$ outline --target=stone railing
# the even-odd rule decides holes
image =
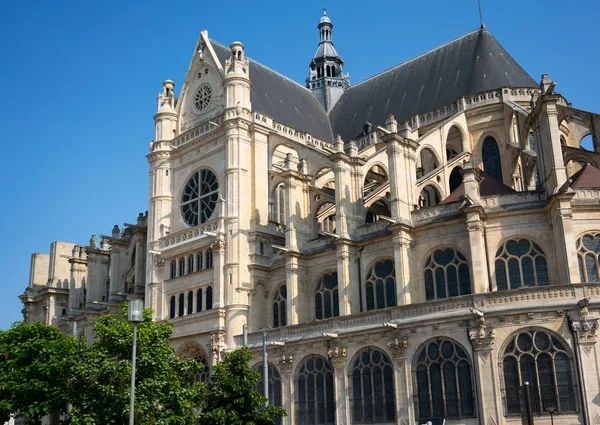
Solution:
[[[380,220],[373,223],[365,224],[356,228],[356,236],[360,238],[364,237],[368,235],[382,231],[386,229],[390,224],[390,222],[384,220]]]
[[[360,152],[367,148],[380,142],[383,137],[387,132],[387,131],[380,127],[377,127],[375,130],[368,134],[355,140],[356,145],[359,152]]]
[[[171,141],[171,146],[178,148],[179,147],[194,141],[205,135],[210,132],[220,127],[222,123],[223,117],[219,116],[201,125],[183,133],[178,136]]]
[[[319,139],[314,137],[308,133],[302,132],[280,123],[267,116],[257,113],[253,113],[253,122],[269,128],[275,133],[279,134],[287,138],[295,141],[301,144],[315,149],[324,153],[329,154],[329,150],[333,150],[333,143]]]
[[[486,314],[526,312],[528,307],[544,307],[552,304],[564,310],[570,307],[576,308],[579,300],[586,297],[595,299],[594,304],[600,302],[600,284],[574,284],[572,285],[556,285],[476,294],[393,307],[385,309],[338,317],[320,321],[315,321],[279,328],[263,330],[249,334],[248,343],[250,347],[262,344],[262,333],[267,332],[269,341],[304,341],[323,338],[323,333],[349,334],[367,329],[384,329],[383,323],[391,322],[401,327],[410,327],[417,323],[440,323],[472,318],[471,308],[478,308]],[[242,345],[242,335],[235,337],[236,344]]]
[[[194,240],[203,236],[208,232],[216,233],[224,231],[223,220],[222,218],[217,218],[192,228],[183,230],[178,232],[167,235],[159,239],[160,243],[160,248],[170,248],[189,241]]]
[[[516,192],[518,193],[493,196],[483,197],[481,201],[485,209],[504,208],[514,205],[520,209],[530,205],[538,203],[543,205],[547,199],[547,195],[542,192]]]
[[[412,211],[412,220],[414,225],[422,225],[430,223],[428,222],[440,221],[454,215],[460,215],[459,209],[462,204],[461,201],[444,204],[439,204],[435,206]]]

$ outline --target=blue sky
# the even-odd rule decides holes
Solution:
[[[301,83],[318,43],[317,24],[323,9],[323,1],[145,1],[105,0],[18,1],[3,0],[0,7],[1,86],[0,118],[4,161],[0,174],[3,182],[0,255],[0,330],[21,319],[19,298],[28,283],[30,256],[33,252],[47,252],[54,239],[86,244],[92,234],[109,233],[113,225],[134,221],[138,213],[147,210],[147,163],[145,157],[153,131],[153,115],[163,79],[173,79],[180,88],[200,30],[208,29],[210,37],[227,45],[236,40],[244,42],[248,56]],[[597,0],[583,0],[573,3],[555,0],[482,0],[485,26],[536,81],[543,72],[558,81],[557,89],[577,107],[600,112],[600,86],[597,81],[600,65],[598,25],[600,6]],[[334,23],[333,39],[354,83],[479,27],[477,0],[430,0],[426,2],[327,0],[327,10]]]

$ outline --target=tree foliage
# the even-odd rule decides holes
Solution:
[[[16,324],[8,331],[0,331],[0,424],[9,419],[11,413],[30,418],[34,424],[40,424],[43,416],[61,417],[61,423],[72,425],[120,425],[128,423],[129,409],[133,325],[126,320],[126,307],[122,314],[105,315],[97,320],[94,327],[95,341],[90,345],[63,334],[57,328],[39,323],[29,324],[24,323]],[[169,342],[173,327],[169,322],[153,322],[150,310],[145,310],[143,322],[137,325],[135,420],[136,425],[273,425],[277,417],[286,416],[280,407],[264,407],[265,399],[254,389],[261,376],[247,367],[251,356],[246,347],[229,353],[225,361],[214,367],[214,373],[207,384],[199,382],[198,377],[204,366],[195,360],[181,360]]]
[[[19,323],[14,325],[7,331],[0,331],[0,423],[7,421],[12,413],[17,413],[19,417],[29,417],[34,424],[39,424],[43,416],[65,414],[71,390],[71,372],[78,363],[80,357],[84,350],[84,345],[61,333],[57,328],[37,323],[31,324]]]
[[[260,374],[249,369],[248,362],[252,357],[247,348],[243,347],[228,354],[223,362],[215,366],[213,375],[206,388],[202,403],[202,410],[198,423],[200,425],[271,425],[275,424],[275,419],[287,415],[282,408],[274,406],[264,407],[266,399],[255,390],[255,385],[260,381]]]
[[[195,360],[183,360],[178,357],[168,340],[172,332],[172,327],[170,323],[152,321],[150,309],[144,312],[144,321],[137,325],[136,385],[135,398],[135,423],[141,425],[167,424],[180,425],[192,424],[200,402],[202,384],[196,379],[203,366]],[[73,392],[71,398],[72,409],[70,413],[72,425],[99,424],[123,424],[128,422],[129,408],[133,326],[126,318],[126,310],[120,315],[104,315],[97,321],[94,328],[96,340],[85,353],[83,360],[73,371]]]

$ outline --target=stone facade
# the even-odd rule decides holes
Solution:
[[[242,342],[242,328],[247,325],[249,346],[255,356],[251,366],[260,368],[263,333],[268,334],[270,400],[287,408],[286,425],[372,423],[418,424],[443,416],[450,424],[515,424],[520,422],[520,384],[530,382],[538,423],[550,423],[549,408],[556,408],[555,424],[600,424],[600,374],[596,338],[600,304],[599,267],[600,237],[600,116],[572,107],[546,75],[535,85],[518,65],[505,72],[522,72],[522,85],[501,84],[476,93],[464,91],[447,103],[406,116],[390,108],[381,122],[365,120],[362,133],[348,139],[337,135],[335,116],[342,116],[362,82],[353,88],[342,74],[340,57],[313,57],[306,89],[245,57],[244,45],[236,41],[227,49],[201,32],[180,95],[176,100],[173,81],[166,80],[158,97],[155,139],[150,145],[149,209],[143,224],[148,248],[136,244],[135,270],[116,269],[111,255],[109,302],[121,292],[112,284],[124,276],[135,294],[145,289],[145,302],[158,320],[170,319],[174,325],[172,342],[182,356],[203,358],[211,367]],[[81,298],[77,276],[91,275],[90,259],[105,265],[103,249],[91,244],[70,256],[71,276],[55,271],[57,281],[72,281],[71,287],[35,287],[49,258],[34,254],[31,289],[23,297],[27,317],[61,325],[55,309],[77,310]],[[333,98],[317,99],[326,91],[310,82],[337,78],[343,79]],[[444,49],[466,49],[470,39],[491,37],[484,28],[445,45]],[[131,252],[131,243],[115,235],[110,252]],[[329,17],[319,23],[321,43],[332,43]],[[56,298],[54,311],[42,314],[40,299]],[[591,133],[595,151],[580,149],[580,140]],[[508,55],[496,43],[489,55]],[[96,266],[93,276],[106,276],[104,266]],[[315,70],[319,63],[337,71]]]

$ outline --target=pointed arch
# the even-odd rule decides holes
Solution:
[[[449,178],[449,193],[451,193],[455,190],[461,185],[463,180],[461,172],[462,168],[460,166],[456,166],[451,172]]]
[[[426,208],[435,206],[441,202],[441,195],[439,190],[432,184],[426,184],[421,191],[419,197],[419,208]]]
[[[295,403],[296,407],[295,416],[295,423],[298,425],[312,425],[316,424],[323,425],[335,424],[335,412],[336,408],[334,374],[333,369],[326,358],[319,355],[314,354],[304,357],[296,369],[295,378]]]
[[[500,152],[498,145],[495,139],[491,136],[487,136],[483,141],[482,150],[482,159],[484,171],[491,176],[500,182],[503,182],[502,173],[501,159]]]
[[[203,364],[203,370],[199,374],[198,378],[200,382],[206,382],[209,377],[209,366],[208,357],[205,350],[198,344],[194,342],[185,343],[177,349],[177,356],[184,360],[193,359]]]

